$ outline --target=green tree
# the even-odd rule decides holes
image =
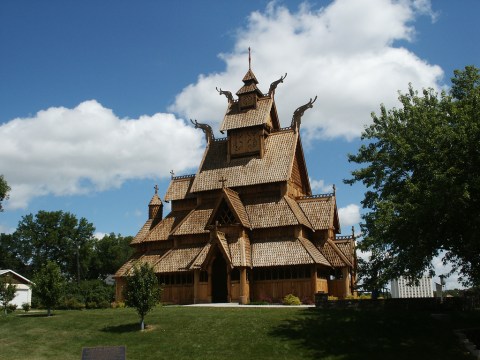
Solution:
[[[38,296],[42,305],[47,308],[47,316],[51,316],[51,311],[58,303],[65,284],[60,268],[57,264],[49,260],[34,276],[34,296]]]
[[[27,274],[27,269],[25,263],[23,262],[21,244],[17,240],[13,234],[8,234],[0,233],[0,269],[13,269],[17,272],[23,274]]]
[[[12,282],[11,278],[8,276],[4,276],[0,278],[0,303],[2,306],[4,310],[4,314],[7,315],[7,309],[9,302],[13,300],[15,298],[16,288],[16,287]]]
[[[2,203],[3,201],[8,199],[8,194],[11,189],[8,185],[3,175],[0,175],[0,212],[4,211],[3,210]]]
[[[135,308],[140,317],[140,329],[144,330],[145,326],[144,319],[147,313],[151,310],[160,302],[161,290],[159,286],[157,278],[151,266],[147,263],[143,263],[143,264],[135,266],[131,275],[127,277],[126,285],[124,291],[125,302],[127,306]]]
[[[468,65],[463,71],[455,70],[450,92],[438,94],[431,89],[425,90],[420,94],[410,86],[408,93],[399,95],[401,107],[387,110],[382,104],[379,115],[372,113],[373,122],[362,134],[363,143],[356,154],[349,154],[349,161],[365,166],[352,172],[352,178],[344,181],[349,184],[361,181],[367,188],[362,204],[368,211],[363,217],[362,230],[365,239],[358,244],[360,249],[375,252],[383,278],[394,278],[402,274],[416,279],[427,269],[432,269],[431,260],[441,253],[444,261],[451,261],[460,273],[464,284],[480,285],[480,243],[478,239],[480,227],[480,79],[479,69]]]
[[[86,277],[92,256],[94,239],[93,235],[96,228],[84,218],[78,220],[75,215],[67,212],[57,211],[50,212],[46,211],[40,211],[34,216],[31,214],[24,216],[19,223],[16,231],[14,235],[18,244],[16,245],[21,249],[23,261],[31,267],[30,273],[38,271],[40,267],[48,261],[54,261],[59,265],[62,273],[67,275],[71,279],[76,279],[77,282]]]
[[[115,273],[127,260],[133,254],[134,250],[130,245],[132,238],[131,236],[123,237],[119,234],[110,233],[94,243],[94,257],[89,270],[90,278],[104,279],[107,275]]]

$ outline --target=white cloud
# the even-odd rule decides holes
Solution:
[[[33,197],[48,195],[56,196],[82,194],[119,187],[125,180],[168,177],[171,169],[181,172],[197,166],[200,160],[203,134],[172,114],[157,113],[151,116],[144,115],[137,119],[120,119],[114,113],[94,100],[89,100],[72,109],[61,107],[51,108],[38,112],[34,117],[14,119],[0,126],[0,158],[2,171],[11,188],[10,198],[5,204],[7,208],[25,208]]]
[[[410,81],[415,88],[430,87],[438,89],[443,73],[440,67],[429,64],[407,49],[395,45],[396,40],[413,41],[415,37],[415,30],[412,23],[418,15],[433,15],[429,1],[423,0],[408,1],[376,0],[338,0],[323,8],[314,9],[304,4],[294,13],[272,1],[264,11],[253,12],[248,18],[247,26],[237,31],[235,46],[232,52],[219,55],[226,63],[225,72],[200,75],[195,83],[184,88],[169,109],[188,118],[195,118],[202,122],[209,122],[217,128],[227,105],[226,99],[216,93],[215,86],[235,93],[242,85],[241,80],[248,69],[247,48],[252,47],[252,68],[260,82],[259,87],[264,92],[268,91],[269,84],[287,72],[288,76],[277,89],[275,96],[282,126],[288,126],[294,110],[318,94],[318,99],[313,108],[305,113],[302,123],[308,139],[319,137],[343,137],[350,139],[359,136],[365,124],[370,123],[370,111],[377,111],[381,102],[390,107],[397,105],[398,90],[406,90]]]
[[[1,233],[6,234],[13,234],[14,231],[15,233],[16,228],[13,228],[6,225],[0,224],[0,235]]]
[[[340,208],[338,211],[339,216],[340,220],[340,224],[342,225],[342,228],[354,226],[359,224],[361,218],[360,213],[360,208],[358,205],[354,204],[350,204],[345,207]]]
[[[100,240],[104,238],[107,234],[108,233],[99,232],[95,232],[93,236],[94,236],[95,239]]]
[[[324,194],[333,192],[333,185],[331,184],[325,184],[324,180],[320,180],[310,179],[310,183],[311,189],[314,194],[320,193]]]

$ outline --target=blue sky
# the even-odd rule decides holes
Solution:
[[[479,66],[480,52],[478,45],[480,2],[472,0],[454,2],[447,0],[426,1],[350,0],[300,2],[296,1],[181,1],[45,1],[5,0],[0,2],[0,171],[13,189],[0,218],[0,232],[13,232],[23,215],[43,210],[64,210],[86,218],[95,225],[98,233],[117,233],[134,236],[147,217],[147,205],[157,183],[163,198],[173,169],[177,175],[195,173],[205,146],[203,135],[188,123],[190,117],[218,128],[226,107],[226,100],[216,92],[215,87],[236,92],[242,85],[241,79],[248,68],[248,47],[252,47],[252,68],[260,83],[259,88],[266,93],[271,82],[288,72],[287,79],[277,88],[276,101],[282,126],[288,126],[294,110],[317,94],[315,106],[305,114],[302,123],[302,137],[309,174],[315,193],[330,192],[332,183],[336,185],[343,234],[349,233],[352,225],[358,229],[363,189],[360,185],[351,187],[341,183],[353,168],[345,156],[358,148],[361,129],[370,122],[370,112],[379,110],[379,105],[396,106],[397,90],[405,91],[410,83],[417,89],[432,87],[438,90],[447,88],[454,70],[471,64]]]

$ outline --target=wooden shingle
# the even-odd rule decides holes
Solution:
[[[254,126],[262,125],[267,123],[269,118],[273,103],[273,98],[267,97],[258,99],[257,108],[248,109],[247,111],[241,110],[240,111],[238,102],[230,103],[222,123],[220,130],[223,131]]]
[[[292,131],[288,130],[274,133],[268,136],[265,140],[265,152],[263,158],[238,158],[228,161],[227,156],[227,141],[217,141],[211,142],[207,149],[203,161],[191,187],[191,192],[198,192],[219,189],[223,186],[220,181],[223,178],[227,179],[226,184],[229,188],[252,185],[265,184],[275,182],[288,181],[297,139],[297,135]]]
[[[317,255],[313,257],[310,253],[304,246],[301,240],[284,238],[284,239],[271,240],[267,241],[255,241],[251,243],[252,251],[252,267],[266,267],[292,265],[302,265],[320,263],[318,264],[330,265],[328,261],[323,257]]]
[[[165,201],[180,200],[194,197],[190,193],[190,189],[194,180],[195,176],[193,174],[188,176],[184,176],[173,178],[170,183],[165,196]]]

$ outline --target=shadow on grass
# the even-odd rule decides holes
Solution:
[[[340,359],[344,360],[377,359],[471,359],[459,345],[451,329],[431,318],[428,313],[416,312],[400,312],[392,313],[383,311],[328,310],[306,309],[296,318],[287,320],[272,331],[270,335],[296,343],[299,348],[307,350],[317,359]]]
[[[113,326],[107,326],[102,329],[103,332],[114,333],[120,334],[121,333],[138,332],[140,331],[140,327],[139,323],[131,323],[129,324],[125,324]]]
[[[24,317],[39,318],[43,318],[41,317],[47,318],[49,317],[47,313],[39,312],[35,312],[37,313],[26,313],[16,314],[17,316]],[[49,316],[51,317],[55,317],[56,315],[57,314],[53,313]]]

